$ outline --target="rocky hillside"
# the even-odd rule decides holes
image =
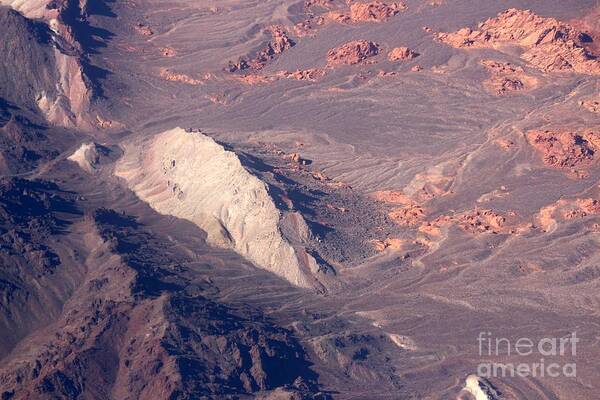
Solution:
[[[78,44],[72,37],[61,34],[55,19],[49,22],[28,19],[18,12],[7,7],[0,7],[0,21],[5,39],[0,45],[0,50],[4,56],[0,64],[0,97],[11,103],[21,105],[31,111],[39,111],[49,123],[65,126],[85,125],[86,113],[90,106],[91,86],[83,71]],[[21,76],[18,80],[13,79],[14,76]]]
[[[0,370],[0,382],[3,398],[17,399],[36,398],[70,399],[77,398],[197,398],[205,396],[240,396],[274,391],[307,398],[324,398],[316,388],[315,374],[311,372],[304,352],[290,332],[274,325],[256,310],[225,306],[207,297],[214,292],[209,282],[193,282],[184,257],[168,248],[162,239],[147,231],[132,218],[108,209],[98,209],[89,214],[79,212],[72,199],[63,198],[58,187],[47,183],[13,180],[2,183],[2,236],[3,244],[2,329],[13,333],[2,341],[4,365]]]
[[[264,268],[299,286],[321,288],[319,268],[314,258],[301,247],[295,247],[281,234],[280,225],[282,216],[269,193],[267,185],[244,168],[237,155],[202,133],[186,131],[179,127],[156,135],[151,141],[130,144],[126,148],[124,158],[117,164],[116,175],[124,179],[137,196],[159,212],[189,220],[205,231],[211,244],[232,249]]]

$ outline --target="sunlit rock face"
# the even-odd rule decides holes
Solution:
[[[270,195],[266,184],[246,170],[235,153],[229,151],[209,137],[197,132],[187,132],[179,127],[156,135],[150,142],[142,146],[134,145],[126,148],[124,159],[117,164],[116,175],[125,179],[129,187],[144,201],[158,212],[189,220],[204,230],[210,243],[222,247],[230,248],[254,262],[258,266],[274,273],[301,287],[312,287],[319,284],[310,276],[317,266],[313,258],[306,254],[299,254],[281,234],[279,227],[281,216]]]

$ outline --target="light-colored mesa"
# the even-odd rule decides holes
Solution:
[[[294,285],[305,287],[322,288],[315,276],[319,268],[315,260],[299,245],[292,245],[282,234],[280,230],[282,215],[276,207],[265,183],[245,169],[237,155],[209,137],[199,132],[188,132],[178,127],[159,134],[143,142],[131,143],[125,147],[125,155],[117,164],[115,174],[124,179],[137,196],[158,212],[191,221],[207,233],[207,241],[212,245],[232,249],[257,265],[286,279]]]

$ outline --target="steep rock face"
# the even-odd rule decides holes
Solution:
[[[600,74],[600,63],[595,55],[586,48],[589,36],[569,25],[552,18],[541,17],[528,10],[509,9],[501,13],[495,18],[491,18],[480,24],[476,30],[469,28],[463,28],[453,33],[441,33],[437,35],[439,40],[454,47],[461,48],[501,48],[505,46],[520,46],[523,50],[521,57],[535,67],[545,72],[572,72],[595,75]]]
[[[35,22],[24,17],[17,12],[5,7],[0,7],[0,29],[7,40],[0,41],[0,51],[4,56],[0,62],[0,96],[13,103],[21,105],[31,110],[39,110],[50,123],[66,126],[76,125],[81,122],[82,116],[89,107],[91,92],[84,77],[82,67],[77,56],[78,50],[72,45],[73,41],[66,40],[64,36],[59,35],[56,20],[48,26],[42,22]],[[11,79],[16,76],[22,79]]]
[[[327,56],[327,64],[329,67],[333,67],[341,65],[355,65],[366,61],[366,60],[379,54],[379,46],[375,43],[364,40],[356,40],[344,44],[338,47],[329,50]]]
[[[179,127],[158,135],[150,142],[142,146],[132,145],[127,148],[124,159],[118,163],[115,174],[125,179],[130,188],[143,200],[158,212],[189,220],[207,232],[209,242],[214,245],[233,249],[259,266],[272,272],[301,287],[313,287],[318,284],[311,275],[319,268],[312,257],[294,248],[281,234],[279,227],[281,215],[269,194],[267,186],[244,168],[235,153],[229,151],[209,137],[197,132],[187,132]]]

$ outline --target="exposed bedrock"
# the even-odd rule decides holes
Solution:
[[[137,196],[158,212],[191,221],[205,231],[210,244],[234,250],[257,265],[286,279],[293,284],[302,287],[322,288],[323,275],[317,276],[319,267],[313,257],[306,252],[300,243],[293,243],[281,234],[282,213],[276,207],[265,183],[245,169],[235,153],[227,150],[211,138],[198,132],[187,132],[179,127],[157,135],[148,142],[126,145],[124,158],[118,163],[115,171],[116,175],[124,179]]]
[[[84,170],[89,173],[92,173],[96,171],[104,164],[114,161],[119,154],[119,152],[115,149],[104,146],[94,142],[89,143],[84,143],[72,154],[67,158],[76,163]]]
[[[0,7],[0,29],[6,39],[0,42],[0,50],[4,56],[0,64],[0,95],[9,101],[24,106],[30,110],[39,112],[51,123],[63,126],[81,125],[89,108],[91,97],[91,89],[84,74],[76,42],[67,33],[56,19],[51,19],[47,23],[30,20],[16,11],[6,7]],[[16,76],[22,79],[10,79]]]
[[[600,74],[600,63],[591,50],[590,44],[593,39],[588,34],[577,29],[573,26],[559,21],[553,18],[541,17],[528,10],[508,9],[497,16],[479,24],[476,30],[466,27],[452,33],[441,33],[437,35],[438,40],[457,48],[493,48],[500,49],[510,46],[519,46],[523,51],[521,58],[540,70],[546,72],[571,72],[595,75]]]
[[[40,285],[24,286],[18,278],[32,272],[26,263],[16,263],[12,268],[21,272],[4,277],[2,305],[11,309],[13,334],[19,340],[24,333],[31,333],[15,345],[14,338],[3,338],[2,353],[8,348],[15,351],[5,357],[0,372],[0,398],[5,399],[148,399],[245,398],[257,393],[285,392],[291,398],[323,399],[316,385],[317,375],[311,370],[304,350],[291,332],[272,323],[258,311],[248,307],[238,308],[226,305],[205,296],[215,291],[208,282],[191,282],[183,265],[188,261],[161,238],[150,233],[132,217],[107,209],[98,209],[77,219],[79,234],[67,234],[62,237],[68,245],[77,248],[81,257],[78,269],[60,262],[40,264],[36,271]],[[22,187],[29,189],[33,208],[22,207],[26,214],[39,210],[37,197],[45,191],[57,189],[19,180],[1,188],[10,200],[1,204],[0,211],[10,210]],[[20,315],[33,315],[32,310],[48,313],[48,302],[44,295],[60,295],[58,307],[51,308],[53,320],[40,331],[31,332],[31,323]],[[57,221],[50,217],[22,215],[21,222],[43,221],[50,230]],[[37,233],[26,246],[41,246],[47,239]],[[63,207],[55,201],[47,203],[44,213]],[[29,288],[30,297],[24,296]]]
[[[355,40],[343,44],[335,48],[329,50],[327,54],[327,65],[330,67],[334,67],[342,65],[356,65],[365,62],[370,58],[379,54],[379,45],[373,42],[362,40]]]

